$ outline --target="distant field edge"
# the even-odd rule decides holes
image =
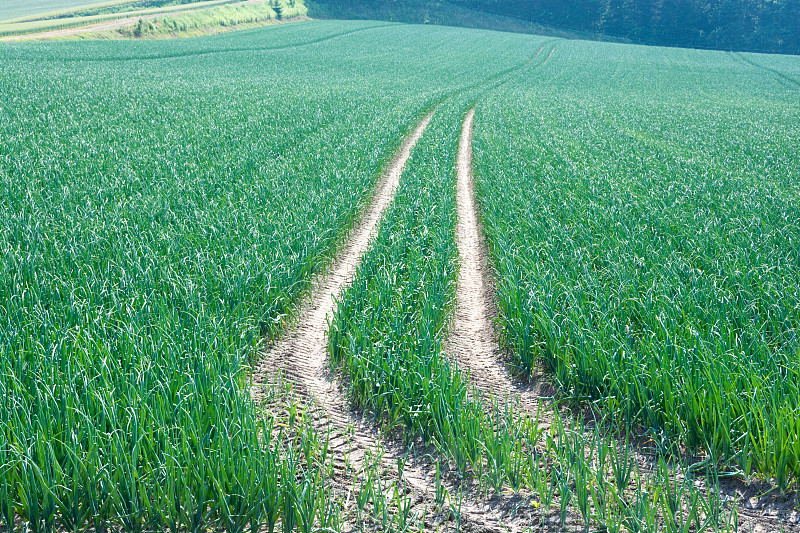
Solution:
[[[231,0],[207,0],[207,1],[134,11],[70,18],[60,18],[11,24],[0,24],[0,41],[72,39],[133,39],[144,38],[157,39],[202,36],[281,23],[309,20],[306,7],[301,1],[296,0],[290,5],[272,0],[255,1]],[[102,5],[120,5],[126,2],[115,2]]]
[[[137,0],[97,0],[84,3],[80,2],[68,8],[38,12],[8,19],[0,18],[0,25],[30,22],[33,22],[50,18],[68,15],[81,12],[85,10],[90,10],[114,7],[133,3]]]

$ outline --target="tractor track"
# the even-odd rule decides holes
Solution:
[[[315,279],[310,294],[300,305],[294,324],[279,341],[267,347],[254,367],[252,397],[260,403],[262,386],[274,378],[290,383],[294,392],[305,405],[315,407],[314,423],[321,431],[329,431],[332,451],[336,452],[334,463],[338,476],[348,469],[360,473],[366,468],[368,454],[374,456],[380,449],[382,466],[385,472],[396,468],[399,462],[404,462],[402,481],[414,494],[414,500],[427,505],[434,500],[436,489],[435,475],[436,459],[441,459],[441,454],[417,441],[408,446],[400,444],[396,439],[384,439],[375,421],[350,408],[344,389],[329,366],[327,356],[327,320],[335,311],[335,301],[355,276],[358,265],[377,230],[382,214],[390,205],[408,157],[439,105],[450,97],[470,89],[482,86],[490,90],[493,83],[531,64],[547,50],[550,42],[544,42],[533,57],[520,64],[441,100],[405,140],[376,187],[374,197],[338,254],[328,272]],[[461,494],[460,504],[462,524],[466,531],[495,531],[500,532],[549,531],[543,525],[542,514],[531,502],[529,495],[496,495],[488,499],[479,494],[474,482],[450,470],[449,465],[439,462],[442,475],[441,484],[450,496],[450,502],[455,504],[454,495]],[[551,47],[542,64],[552,56],[555,46]],[[574,519],[571,515],[567,522],[572,523]]]
[[[771,76],[780,84],[786,88],[792,90],[800,89],[800,81],[774,68],[766,66],[747,56],[741,52],[728,52],[728,55],[736,61],[747,66],[760,71]]]
[[[345,37],[362,32],[399,25],[399,23],[385,22],[351,30],[308,41],[286,45],[234,47],[214,50],[203,50],[187,51],[169,54],[159,54],[144,56],[100,57],[63,58],[64,62],[110,62],[143,61],[197,57],[232,53],[255,52],[266,52],[290,50],[310,46]],[[13,36],[0,37],[0,42],[12,40],[28,41],[47,40],[43,38],[33,38],[33,34],[22,34]],[[296,22],[305,22],[314,20],[301,16],[278,21],[274,21],[264,25],[266,26]],[[135,17],[137,21],[143,17]],[[79,27],[85,30],[86,27]]]
[[[272,379],[278,378],[292,385],[292,389],[305,405],[315,408],[316,415],[310,419],[322,432],[329,432],[336,471],[340,474],[349,467],[358,474],[368,466],[368,455],[381,454],[380,461],[384,471],[397,471],[398,462],[404,462],[402,481],[413,494],[413,499],[421,504],[434,501],[436,492],[435,469],[431,459],[436,453],[411,454],[407,447],[392,439],[384,440],[375,422],[351,409],[344,390],[330,369],[327,356],[327,337],[328,319],[335,311],[335,300],[355,276],[361,258],[368,248],[376,232],[382,215],[391,203],[399,183],[400,177],[410,153],[435,112],[430,112],[405,140],[376,188],[374,197],[335,260],[330,270],[316,279],[310,295],[301,306],[294,326],[277,342],[266,347],[253,372],[251,395],[258,404],[263,400],[263,387]],[[474,496],[469,483],[459,484],[456,476],[449,473],[444,464],[441,484],[454,504],[460,491],[463,496],[460,507],[461,526],[473,531],[531,531],[531,525],[539,522],[538,515],[522,496],[485,499]]]
[[[458,152],[457,167],[457,212],[456,239],[459,252],[460,264],[456,295],[456,309],[444,351],[454,357],[459,367],[469,372],[472,384],[482,391],[497,398],[514,398],[519,407],[535,416],[543,397],[552,396],[555,390],[542,381],[537,386],[524,383],[514,377],[504,360],[493,318],[497,313],[494,303],[494,289],[491,278],[488,254],[478,218],[474,195],[474,185],[472,177],[472,134],[475,108],[471,108],[464,119]]]

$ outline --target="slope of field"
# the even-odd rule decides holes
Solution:
[[[784,488],[800,474],[800,378],[798,371],[800,312],[800,179],[796,162],[800,156],[800,90],[792,81],[793,58],[765,60],[768,67],[723,54],[562,41],[550,62],[530,79],[522,79],[491,96],[477,108],[475,133],[477,190],[497,278],[502,338],[522,367],[531,372],[541,363],[573,398],[593,399],[608,415],[644,426],[664,452],[704,452],[713,464],[726,465],[746,477],[756,473]]]
[[[256,342],[277,332],[298,297],[341,239],[399,141],[424,110],[444,94],[517,61],[513,52],[504,57],[497,50],[513,50],[513,36],[463,37],[451,29],[417,34],[413,28],[355,23],[310,23],[190,42],[3,45],[2,50],[2,151],[0,157],[2,224],[0,430],[0,499],[37,527],[76,512],[99,526],[129,519],[130,524],[190,520],[187,508],[163,517],[154,511],[171,508],[157,488],[170,487],[196,495],[208,489],[222,506],[204,511],[202,521],[222,524],[236,497],[253,506],[263,499],[259,482],[238,488],[227,453],[238,453],[237,465],[257,473],[261,459],[255,415],[244,387],[244,367]],[[459,41],[456,55],[443,57],[438,51]],[[421,53],[406,54],[408,38],[413,38]],[[484,56],[482,68],[475,70],[468,59]]]
[[[454,183],[458,126],[470,103],[478,100],[478,109],[489,107],[498,115],[483,119],[500,130],[487,152],[514,154],[502,163],[529,164],[532,156],[512,151],[547,134],[517,133],[503,120],[520,102],[507,96],[515,90],[537,92],[536,87],[581,64],[577,56],[554,68],[566,43],[539,42],[532,61],[441,106],[412,155],[394,206],[390,209],[373,246],[365,255],[354,280],[340,300],[330,326],[331,357],[342,370],[353,403],[403,432],[406,438],[433,444],[463,477],[474,479],[479,490],[495,490],[493,501],[502,508],[503,492],[509,489],[532,498],[544,507],[530,514],[522,499],[502,524],[514,531],[538,522],[547,528],[582,519],[585,527],[614,528],[624,523],[631,530],[656,531],[656,525],[725,531],[741,517],[740,525],[767,531],[780,525],[787,515],[765,522],[762,511],[737,510],[741,485],[721,494],[715,469],[724,463],[706,464],[708,477],[698,474],[701,463],[667,465],[672,442],[668,434],[654,434],[666,455],[649,464],[638,464],[597,428],[582,435],[563,430],[556,412],[546,412],[535,394],[516,395],[523,388],[504,376],[486,378],[482,372],[498,354],[494,347],[475,355],[486,343],[478,342],[456,321],[448,346],[469,354],[457,356],[455,366],[441,350],[453,307],[456,285],[465,283],[452,266],[468,258],[455,250],[455,206]],[[524,266],[525,243],[547,237],[543,229],[520,225],[507,204],[500,204],[495,214],[493,232],[513,232],[516,240],[493,239],[511,268]],[[527,188],[526,171],[508,166],[504,174],[492,165],[483,179],[493,187],[484,200],[509,200],[523,206],[536,199]],[[526,288],[524,279],[500,279],[500,307],[507,305],[508,292]],[[596,49],[611,65],[630,62],[634,70],[640,50],[627,55],[618,56]],[[523,106],[508,120],[514,125],[533,115]],[[492,402],[507,392],[512,403],[498,406]],[[579,86],[575,99],[589,92],[586,86]],[[561,381],[562,390],[574,398],[578,397]],[[562,181],[563,194],[573,185]],[[609,467],[608,458],[613,456],[619,462]],[[588,456],[573,451],[588,448]],[[516,398],[528,404],[513,405]]]
[[[244,389],[244,366],[255,343],[275,332],[295,299],[341,237],[384,162],[431,94],[383,84],[383,77],[344,86],[361,69],[357,59],[330,72],[329,85],[320,87],[319,68],[307,59],[320,54],[313,44],[297,50],[309,70],[295,69],[291,80],[285,76],[290,60],[254,45],[279,47],[322,38],[319,33],[277,29],[273,33],[243,35],[200,49],[168,61],[101,61],[86,48],[64,45],[5,46],[2,50],[2,146],[0,164],[3,231],[0,409],[0,497],[6,522],[16,514],[37,529],[58,520],[65,527],[157,524],[226,523],[239,508],[257,509],[269,491],[270,441],[259,442],[260,423]],[[361,30],[365,25],[322,25],[336,33]],[[138,47],[138,51],[171,50],[168,45]],[[233,41],[240,51],[225,54],[225,43]],[[132,48],[107,46],[116,53],[131,54]],[[224,505],[203,510],[209,499]]]
[[[442,344],[453,308],[458,268],[458,255],[454,238],[455,220],[455,164],[460,130],[458,126],[470,103],[537,59],[541,62],[545,43],[543,38],[521,37],[517,47],[528,50],[517,65],[447,99],[441,106],[411,157],[395,202],[389,211],[373,246],[364,257],[355,279],[342,296],[332,320],[329,334],[332,360],[344,370],[354,404],[375,414],[392,426],[402,427],[408,438],[419,438],[426,443],[432,442],[452,459],[460,472],[475,474],[482,487],[491,477],[498,493],[506,483],[518,490],[522,482],[522,470],[531,467],[523,458],[527,451],[505,426],[508,420],[496,420],[469,392],[469,379],[443,353]],[[510,471],[506,465],[517,464],[516,470]]]
[[[407,530],[412,499],[422,528],[434,523],[460,531],[462,515],[489,531],[573,528],[644,531],[732,531],[740,508],[762,532],[799,524],[792,503],[748,509],[751,493],[720,491],[718,475],[762,479],[756,501],[796,488],[800,449],[798,166],[800,110],[796,58],[609,45],[502,33],[380,23],[312,21],[209,38],[162,42],[17,43],[0,45],[0,451],[0,522],[10,530],[273,530],[344,530],[343,513],[354,506],[360,526],[368,499],[384,522]],[[546,414],[504,373],[499,388],[473,367],[503,368],[488,328],[493,317],[517,370],[551,377],[558,389]],[[482,341],[464,350],[459,271],[495,281],[480,309],[500,314],[482,321]],[[657,453],[652,464],[640,466],[603,423],[584,428],[558,405],[587,406],[636,433],[643,428]],[[490,271],[478,274],[460,233],[470,178],[475,178],[474,233],[485,232]],[[263,387],[280,369],[301,395],[284,416],[262,411]],[[380,440],[344,399],[398,438],[390,452],[371,463],[366,448]],[[397,470],[392,487],[373,480],[374,469]],[[325,420],[332,421],[336,448],[330,448]],[[350,493],[330,492],[340,483],[354,483]],[[295,317],[299,332],[280,337]],[[393,490],[394,507],[377,503]],[[297,409],[316,414],[297,423]]]

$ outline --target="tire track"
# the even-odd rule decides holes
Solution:
[[[301,394],[318,402],[324,411],[330,411],[330,405],[339,403],[342,398],[331,379],[327,363],[327,318],[335,312],[335,300],[354,277],[361,258],[377,230],[380,218],[391,202],[399,184],[400,176],[411,151],[432,118],[433,111],[422,120],[405,140],[378,184],[372,201],[335,260],[331,270],[314,281],[310,296],[300,309],[296,320],[299,325],[280,340],[267,348],[254,375],[254,383],[265,383],[268,375],[278,369],[283,373],[283,377],[298,386]]]
[[[331,430],[331,448],[336,454],[337,470],[342,470],[348,462],[358,474],[368,466],[368,456],[374,457],[377,449],[382,448],[381,466],[386,470],[396,469],[399,462],[405,463],[402,480],[415,494],[416,500],[434,502],[436,491],[435,467],[431,466],[430,459],[410,457],[408,448],[393,441],[382,442],[382,435],[370,421],[352,411],[342,388],[332,375],[327,358],[327,337],[328,319],[335,311],[336,299],[355,276],[358,265],[377,231],[381,217],[393,200],[403,169],[411,151],[434,115],[432,110],[405,140],[377,186],[375,194],[363,217],[338,255],[330,271],[315,280],[310,296],[301,306],[295,327],[278,342],[267,347],[254,371],[251,395],[256,403],[262,403],[264,385],[276,376],[292,384],[294,390],[305,404],[318,407],[316,425],[323,431]],[[486,531],[522,531],[530,526],[532,516],[524,517],[506,501],[500,503],[480,500],[466,495],[461,504],[461,515],[464,521]],[[444,475],[441,484],[451,496],[459,494],[459,486]],[[509,528],[508,521],[517,523],[517,527]]]
[[[478,100],[474,100],[463,122],[457,160],[457,208],[456,240],[461,262],[456,292],[456,308],[447,339],[444,344],[444,352],[454,358],[459,367],[469,372],[471,383],[488,398],[511,400],[514,406],[533,418],[538,416],[543,428],[549,428],[555,419],[544,405],[544,399],[552,399],[557,392],[544,373],[538,372],[528,380],[524,381],[514,376],[503,352],[493,318],[498,314],[495,304],[495,289],[488,260],[489,254],[479,220],[475,200],[472,161],[472,146],[474,113]],[[531,65],[548,48],[543,60],[532,68],[539,69],[549,62],[557,47],[557,40],[544,41],[535,55],[529,61],[506,73],[510,74]],[[506,77],[486,90],[497,90],[509,81]]]
[[[314,280],[310,294],[300,306],[295,326],[277,342],[267,347],[254,371],[251,395],[258,404],[263,400],[262,386],[270,380],[281,379],[292,384],[293,390],[305,404],[317,408],[315,424],[323,432],[330,429],[331,450],[335,455],[336,470],[343,471],[348,463],[353,466],[357,475],[366,468],[368,450],[377,450],[380,439],[378,432],[351,414],[346,398],[332,377],[327,361],[327,338],[328,318],[335,312],[335,300],[354,277],[361,257],[368,247],[377,229],[381,216],[393,199],[403,169],[412,149],[433,117],[431,111],[405,140],[376,187],[374,197],[346,243],[338,254],[330,271]]]
[[[549,427],[554,421],[549,400],[555,396],[556,390],[554,386],[547,384],[545,373],[539,370],[535,373],[530,383],[525,383],[513,376],[501,349],[493,317],[497,316],[491,270],[488,260],[488,253],[475,202],[472,157],[472,141],[475,108],[473,106],[464,119],[458,151],[457,168],[457,214],[456,237],[460,260],[459,277],[456,292],[456,309],[444,351],[455,359],[458,366],[469,373],[469,383],[488,399],[510,401],[515,408],[532,417],[538,416],[543,428]],[[740,480],[728,479],[719,488],[726,498],[741,498],[746,504],[739,504],[739,515],[743,518],[741,526],[750,526],[752,531],[763,532],[782,530],[796,530],[797,516],[792,517],[793,524],[784,522],[771,501],[751,502],[749,496],[753,496],[754,488]],[[632,449],[638,467],[642,473],[654,474],[657,459],[634,443]],[[585,413],[583,419],[591,417]]]
[[[126,56],[114,57],[74,58],[66,57],[59,60],[67,62],[103,62],[146,61],[168,59],[177,59],[230,53],[253,52],[263,52],[290,50],[318,44],[362,32],[399,25],[399,23],[381,23],[359,28],[308,41],[286,45],[224,48],[211,50],[199,50],[168,54],[159,54],[143,56]],[[285,23],[298,22],[310,22],[314,20],[298,18],[286,19]]]
[[[793,78],[774,68],[763,65],[754,60],[747,57],[742,52],[728,52],[728,55],[737,61],[755,69],[774,76],[777,82],[789,89],[795,90],[800,89],[800,82]]]
[[[492,318],[496,313],[487,252],[475,204],[472,165],[472,137],[475,108],[473,107],[465,117],[458,149],[457,170],[457,212],[456,239],[460,260],[459,275],[456,293],[456,309],[445,348],[445,352],[454,357],[459,367],[469,372],[471,382],[480,390],[498,398],[515,398],[522,409],[534,415],[540,404],[541,392],[525,386],[512,376],[508,366],[503,360],[499,341]]]

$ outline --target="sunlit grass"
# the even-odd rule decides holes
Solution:
[[[548,67],[516,82],[478,108],[476,158],[479,197],[498,280],[497,293],[504,341],[527,372],[542,364],[571,396],[594,398],[603,411],[645,428],[671,453],[703,450],[718,467],[773,479],[782,490],[797,476],[800,450],[800,380],[798,374],[800,311],[800,243],[797,160],[798,133],[797,91],[787,88],[784,80],[716,53],[674,51],[581,43],[561,44]],[[577,59],[591,66],[592,76],[577,70]]]

